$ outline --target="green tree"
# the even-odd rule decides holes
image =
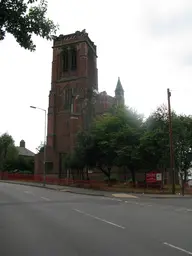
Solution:
[[[136,180],[135,175],[138,170],[141,166],[141,159],[139,149],[140,141],[140,137],[143,132],[143,117],[136,112],[129,108],[120,108],[116,113],[119,119],[119,124],[121,128],[117,132],[114,137],[113,142],[116,146],[116,152],[117,154],[115,162],[116,165],[126,167],[127,171],[130,171],[132,178],[133,184],[135,185]]]
[[[18,156],[17,159],[14,160],[13,165],[14,168],[10,169],[12,170],[16,169],[23,173],[25,172],[29,173],[33,173],[34,171],[34,158],[32,157]]]
[[[169,135],[169,130],[168,111],[165,106],[157,107],[157,110],[149,116],[145,123],[145,131],[141,137],[140,142],[140,152],[144,163],[147,168],[170,168],[170,158]],[[192,123],[192,117],[184,115],[177,115],[173,110],[172,115],[172,128],[173,140],[174,152],[175,166],[175,170],[180,172],[184,174],[184,181],[186,181],[187,174],[187,170],[191,167],[191,159],[189,159],[188,155],[191,151],[192,147],[192,129],[191,131]]]
[[[76,161],[78,164],[79,168],[78,168],[82,178],[85,179],[89,180],[89,176],[88,172],[89,168],[94,168],[96,165],[96,158],[95,151],[96,153],[95,142],[93,135],[89,130],[89,132],[85,131],[82,131],[77,134],[77,141],[76,146],[74,152],[75,158],[77,159]]]
[[[105,113],[105,115],[98,117],[95,121],[88,134],[81,134],[77,144],[80,150],[79,151],[84,157],[84,161],[88,167],[96,167],[100,169],[106,176],[110,181],[112,167],[115,165],[128,167],[132,175],[134,174],[136,169],[138,165],[138,157],[136,151],[138,147],[139,139],[139,134],[141,131],[142,121],[142,117],[130,109],[122,107],[116,107],[111,109],[110,113]]]
[[[135,175],[138,170],[143,168],[150,169],[163,168],[165,169],[170,167],[169,128],[167,107],[163,105],[157,108],[144,122],[142,116],[131,109],[123,107],[114,107],[107,113],[102,116],[98,116],[88,132],[81,132],[77,137],[77,144],[74,152],[76,167],[80,165],[82,169],[86,167],[95,167],[100,169],[110,181],[112,167],[116,165],[117,166],[126,167],[127,171],[130,171],[133,183],[135,183]],[[192,151],[192,117],[183,115],[177,115],[173,110],[172,114],[173,134],[175,161],[176,169],[185,174],[185,179],[186,181],[187,171],[191,165],[191,160],[188,156]]]
[[[44,152],[44,143],[42,141],[39,146],[36,148],[37,152],[37,153],[41,153]]]
[[[105,174],[109,181],[110,181],[111,177],[111,172],[112,168],[114,165],[116,157],[117,157],[116,146],[114,139],[119,130],[121,125],[120,120],[116,114],[106,113],[105,115],[98,118],[97,119],[94,124],[91,131],[92,139],[92,146],[91,151],[93,155],[92,158],[94,157],[95,166],[98,168]]]
[[[164,105],[159,107],[158,106],[157,110],[152,113],[147,119],[144,124],[144,131],[140,139],[140,154],[142,159],[143,167],[150,169],[157,168],[164,168],[169,167],[169,132],[167,108]]]
[[[69,174],[71,174],[73,179],[77,178],[82,179],[80,178],[84,179],[84,175],[83,171],[84,167],[84,161],[83,163],[81,156],[80,158],[77,152],[78,151],[76,151],[69,154],[67,154],[64,161],[64,168],[69,171]]]
[[[14,163],[17,159],[18,155],[18,152],[15,146],[13,138],[9,134],[5,133],[0,136],[0,170],[5,171],[6,171],[9,169],[14,167]]]
[[[192,151],[192,118],[191,116],[181,115],[177,115],[173,120],[173,137],[174,143],[175,163],[176,167],[179,171],[182,175],[183,173],[184,182],[186,182],[188,173],[187,172],[188,170],[191,166],[191,158],[190,160],[188,156]]]
[[[0,40],[4,40],[7,32],[13,35],[20,46],[31,51],[34,51],[36,47],[32,39],[32,35],[34,34],[48,40],[52,40],[52,35],[56,33],[58,26],[54,24],[52,20],[46,17],[47,11],[47,0],[40,0],[39,4],[37,0],[1,0],[0,7]]]

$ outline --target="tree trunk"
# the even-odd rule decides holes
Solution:
[[[186,184],[187,180],[188,173],[186,169],[184,172],[184,181]]]
[[[111,186],[111,167],[106,168],[108,169],[108,186]]]
[[[110,178],[111,175],[109,174],[111,173],[105,170],[100,166],[97,167],[107,176],[109,182]]]
[[[74,170],[72,169],[71,168],[71,173],[73,181],[75,180],[74,174]]]
[[[86,167],[86,179],[89,180],[91,180],[89,178],[88,167]]]
[[[130,169],[132,179],[133,185],[134,188],[136,186],[136,182],[135,171],[134,169]]]
[[[126,166],[123,166],[124,180],[125,183],[127,180],[127,170]]]
[[[184,181],[185,177],[184,177],[183,173],[180,173],[181,182],[181,186],[182,196],[184,196],[185,192],[185,187],[184,189],[185,182]]]

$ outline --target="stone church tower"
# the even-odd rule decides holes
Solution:
[[[74,148],[76,135],[80,129],[88,129],[94,116],[102,114],[115,104],[119,105],[124,104],[124,91],[119,78],[115,91],[115,97],[109,96],[106,91],[99,93],[98,90],[97,51],[96,46],[91,40],[85,30],[81,31],[78,31],[72,34],[62,35],[54,38],[53,47],[52,75],[51,82],[51,88],[49,96],[47,135],[46,156],[46,174],[56,174],[60,177],[66,177],[66,170],[64,170],[64,159],[67,153],[72,152]],[[42,173],[43,169],[43,154],[40,153],[35,156],[35,173]]]
[[[51,163],[50,168],[56,170],[61,169],[63,158],[65,154],[72,151],[75,143],[75,135],[82,125],[82,117],[83,108],[86,103],[85,100],[90,91],[98,90],[97,71],[97,57],[96,46],[90,39],[85,30],[81,31],[83,32],[78,31],[72,34],[59,36],[54,38],[53,47],[52,77],[50,94],[49,95],[48,120],[47,137],[47,161]]]

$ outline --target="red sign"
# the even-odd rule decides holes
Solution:
[[[146,173],[146,183],[153,183],[160,182],[162,179],[162,174],[158,172],[148,172],[150,173]]]

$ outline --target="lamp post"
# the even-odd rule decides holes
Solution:
[[[32,106],[30,106],[30,108],[37,109],[43,111],[44,111],[44,163],[43,178],[43,185],[45,188],[46,184],[46,147],[45,149],[46,145],[46,123],[47,111],[44,109],[38,107]]]

